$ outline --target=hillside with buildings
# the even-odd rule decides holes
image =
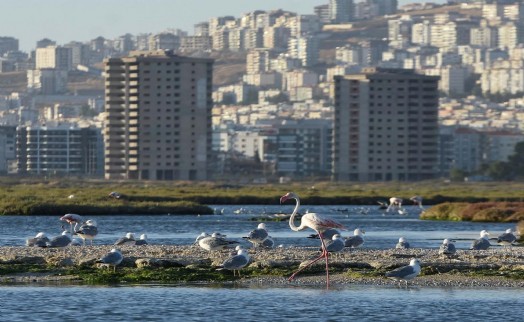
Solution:
[[[449,5],[422,3],[399,7],[397,0],[329,0],[306,15],[284,10],[253,11],[239,17],[223,16],[195,23],[193,34],[176,28],[157,33],[126,34],[112,39],[102,37],[62,44],[47,38],[39,40],[33,53],[19,51],[17,38],[0,36],[0,173],[15,175],[73,175],[119,179],[176,180],[217,180],[226,179],[261,182],[313,178],[344,181],[413,181],[438,178],[500,179],[515,178],[522,174],[500,172],[500,168],[514,163],[520,142],[524,141],[524,2],[515,0],[455,1]]]

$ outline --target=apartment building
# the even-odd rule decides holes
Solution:
[[[36,48],[35,69],[54,69],[65,70],[67,71],[72,69],[72,52],[71,48],[56,46],[49,46],[42,48]]]
[[[102,145],[101,130],[96,128],[80,128],[65,124],[52,126],[42,126],[18,127],[16,131],[16,139],[17,173],[22,174],[49,175],[81,175],[96,176],[102,174],[102,162],[101,157]]]
[[[414,70],[367,68],[360,74],[335,77],[335,106],[333,179],[339,181],[410,181],[434,178],[437,173],[438,141],[438,77],[415,74]]]
[[[211,144],[212,72],[213,60],[178,56],[169,51],[155,51],[151,52],[131,52],[128,57],[105,59],[106,84],[106,116],[104,132],[105,150],[105,178],[110,179],[177,180],[204,180],[208,178],[208,162],[211,157]]]

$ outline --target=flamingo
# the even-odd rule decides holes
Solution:
[[[73,226],[74,224],[76,229],[76,225],[83,223],[83,217],[77,214],[68,213],[61,217],[60,220],[63,221],[68,222],[66,223],[70,224],[70,233],[72,237],[74,234],[74,228]]]
[[[325,257],[326,269],[326,283],[329,288],[329,269],[328,260],[329,254],[326,248],[323,236],[323,234],[327,229],[334,228],[345,229],[345,227],[340,223],[331,219],[326,218],[314,213],[307,213],[302,216],[300,226],[295,226],[294,219],[300,205],[300,198],[293,192],[289,192],[280,198],[280,202],[281,204],[290,199],[295,199],[296,203],[295,207],[291,216],[290,215],[289,224],[290,228],[294,231],[300,231],[309,228],[314,230],[319,236],[322,247],[322,251],[321,255],[291,275],[288,280],[292,281],[299,272],[321,259]]]
[[[423,198],[420,196],[417,195],[410,198],[410,200],[411,202],[412,200],[413,204],[418,205],[418,206],[420,209],[424,209],[423,204],[422,206],[422,202]]]
[[[386,212],[387,212],[391,211],[389,210],[395,207],[399,210],[402,209],[402,201],[404,201],[400,198],[395,197],[391,197],[389,200],[389,205],[386,210]]]

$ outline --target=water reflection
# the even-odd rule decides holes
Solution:
[[[372,287],[357,285],[346,286],[327,291],[321,287],[248,287],[228,284],[226,288],[222,285],[206,286],[130,286],[108,287],[78,286],[59,287],[41,286],[12,286],[0,288],[0,315],[4,321],[34,321],[51,320],[74,321],[88,319],[92,321],[128,321],[132,320],[149,321],[236,321],[240,320],[261,321],[345,321],[357,318],[366,321],[391,321],[408,320],[441,321],[445,319],[478,320],[488,317],[507,316],[508,312],[518,312],[524,303],[521,289],[456,289]]]

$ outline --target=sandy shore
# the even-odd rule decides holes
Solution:
[[[510,250],[505,250],[499,247],[484,251],[458,250],[455,258],[449,259],[438,255],[437,249],[380,250],[366,249],[346,250],[330,257],[330,263],[336,272],[330,275],[332,285],[364,284],[375,285],[398,285],[394,282],[383,276],[384,272],[408,264],[411,258],[419,258],[422,264],[422,274],[409,284],[414,286],[455,287],[524,287],[524,247],[514,247]],[[121,265],[127,267],[155,267],[178,266],[214,267],[220,265],[229,255],[229,251],[217,252],[207,252],[195,246],[148,245],[146,246],[125,246],[120,248],[125,258]],[[49,267],[62,267],[82,265],[96,265],[95,261],[115,246],[105,245],[103,246],[78,246],[62,248],[42,248],[17,246],[9,247],[0,247],[0,264],[34,264]],[[268,250],[249,250],[252,262],[249,266],[257,268],[276,268],[281,267],[296,269],[301,264],[318,255],[318,248],[291,247]],[[57,276],[53,274],[20,272],[15,274],[0,275],[0,282],[35,282],[68,280],[69,276]],[[314,269],[318,273],[299,274],[292,284],[307,285],[325,284],[325,275],[321,266]],[[242,277],[239,282],[247,284],[281,285],[291,283],[284,277],[265,276],[263,277]],[[324,261],[319,261],[318,265],[324,265]]]

